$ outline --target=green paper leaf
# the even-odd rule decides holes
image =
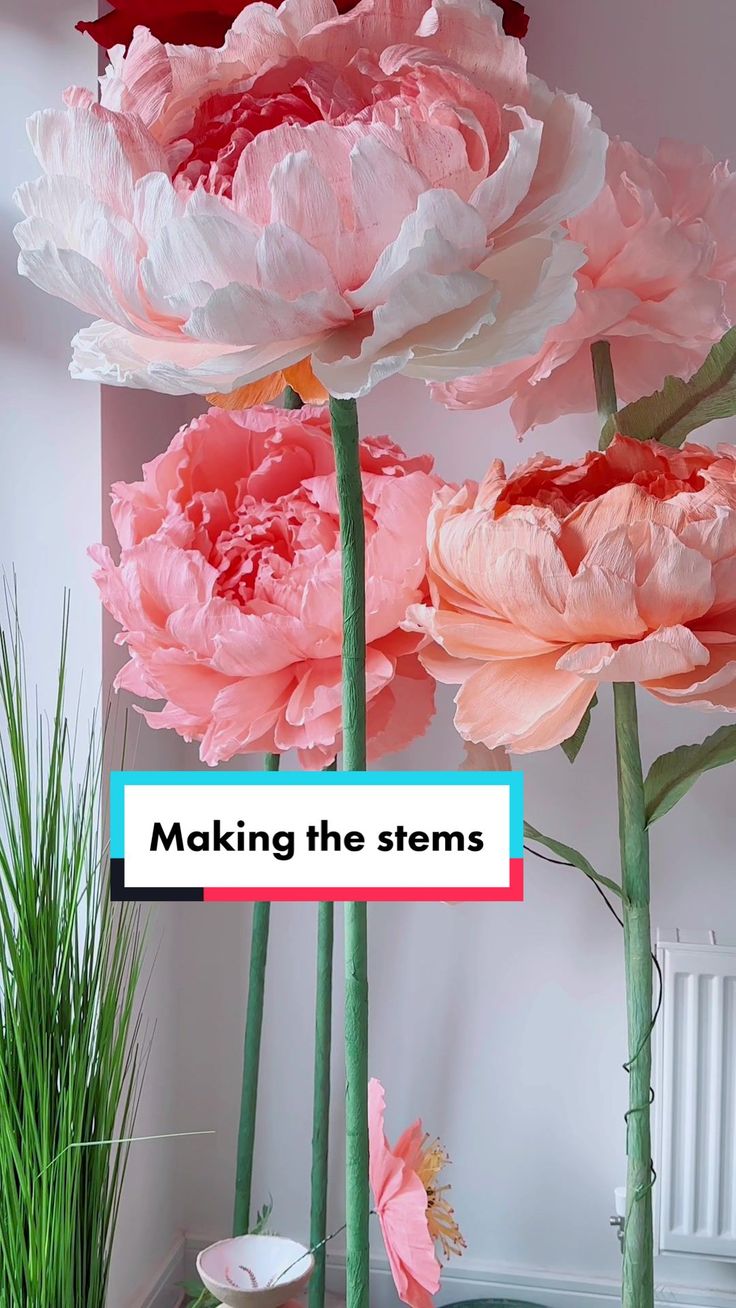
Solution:
[[[220,1301],[215,1298],[210,1292],[203,1288],[199,1282],[192,1281],[182,1283],[182,1287],[187,1298],[187,1308],[219,1308]]]
[[[651,824],[671,810],[674,806],[693,786],[704,772],[736,760],[736,726],[723,726],[701,743],[682,746],[659,757],[652,765],[645,781],[646,821]]]
[[[524,833],[526,838],[545,847],[559,859],[569,863],[580,870],[588,877],[613,893],[623,900],[623,893],[620,885],[608,878],[596,872],[588,860],[576,849],[541,833],[527,822],[524,822]]]
[[[688,382],[669,376],[660,391],[629,404],[605,423],[600,447],[607,447],[616,432],[642,441],[655,440],[677,449],[694,430],[716,419],[736,415],[736,328],[731,328],[712,349],[705,362]]]
[[[590,724],[592,711],[597,705],[598,699],[595,693],[575,732],[566,740],[561,743],[561,747],[571,764],[575,762],[586,737]]]
[[[257,1212],[255,1222],[251,1227],[249,1233],[255,1235],[263,1234],[271,1217],[273,1209],[273,1202],[270,1196],[269,1198]]]

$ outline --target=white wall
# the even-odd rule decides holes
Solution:
[[[16,274],[17,249],[11,227],[20,217],[11,200],[15,186],[39,172],[25,133],[25,119],[40,106],[57,103],[64,88],[73,83],[93,86],[97,61],[93,42],[84,42],[73,30],[76,12],[73,0],[5,0],[0,26],[3,72],[0,82],[0,137],[3,166],[0,196],[0,370],[2,474],[0,481],[0,567],[9,575],[16,569],[31,676],[38,677],[45,703],[53,686],[63,590],[67,586],[72,592],[72,634],[69,663],[71,684],[84,673],[84,710],[91,710],[100,691],[101,663],[99,608],[84,552],[88,543],[100,535],[100,389],[73,383],[67,373],[70,339],[79,324],[79,314],[59,301],[51,300]]]

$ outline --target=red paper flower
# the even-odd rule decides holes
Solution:
[[[529,17],[525,10],[524,5],[517,0],[493,0],[503,10],[503,27],[506,34],[522,39],[526,36],[529,25]]]
[[[75,29],[90,35],[106,51],[119,44],[129,45],[136,25],[147,27],[159,41],[178,45],[189,44],[220,47],[234,19],[252,0],[112,0],[112,11],[93,21],[79,21]],[[520,38],[526,35],[529,20],[522,4],[515,0],[494,0],[503,11],[503,26],[506,33]],[[358,0],[335,0],[338,13],[347,13],[356,6]],[[265,0],[276,8],[279,0]]]
[[[220,47],[236,16],[254,0],[111,0],[113,10],[92,22],[79,21],[75,28],[90,35],[106,51],[119,44],[128,45],[137,26],[146,26],[159,41],[179,45],[192,44],[201,46]],[[355,7],[357,0],[335,0],[338,11],[343,14]],[[278,0],[265,0],[274,7],[278,7]]]

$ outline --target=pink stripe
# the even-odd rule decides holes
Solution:
[[[456,886],[443,888],[391,887],[372,888],[360,887],[287,887],[283,888],[265,887],[204,887],[204,901],[209,902],[257,902],[261,901],[276,902],[517,902],[524,900],[524,859],[511,859],[510,864],[510,883],[504,887],[474,887],[460,888]]]

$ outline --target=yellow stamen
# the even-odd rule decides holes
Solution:
[[[461,1232],[452,1207],[445,1195],[450,1191],[450,1185],[438,1186],[436,1181],[440,1173],[450,1161],[449,1155],[441,1142],[437,1139],[428,1144],[429,1136],[425,1136],[417,1169],[417,1173],[427,1193],[427,1218],[429,1231],[432,1238],[440,1246],[443,1256],[446,1260],[453,1256],[461,1256],[466,1244]]]

